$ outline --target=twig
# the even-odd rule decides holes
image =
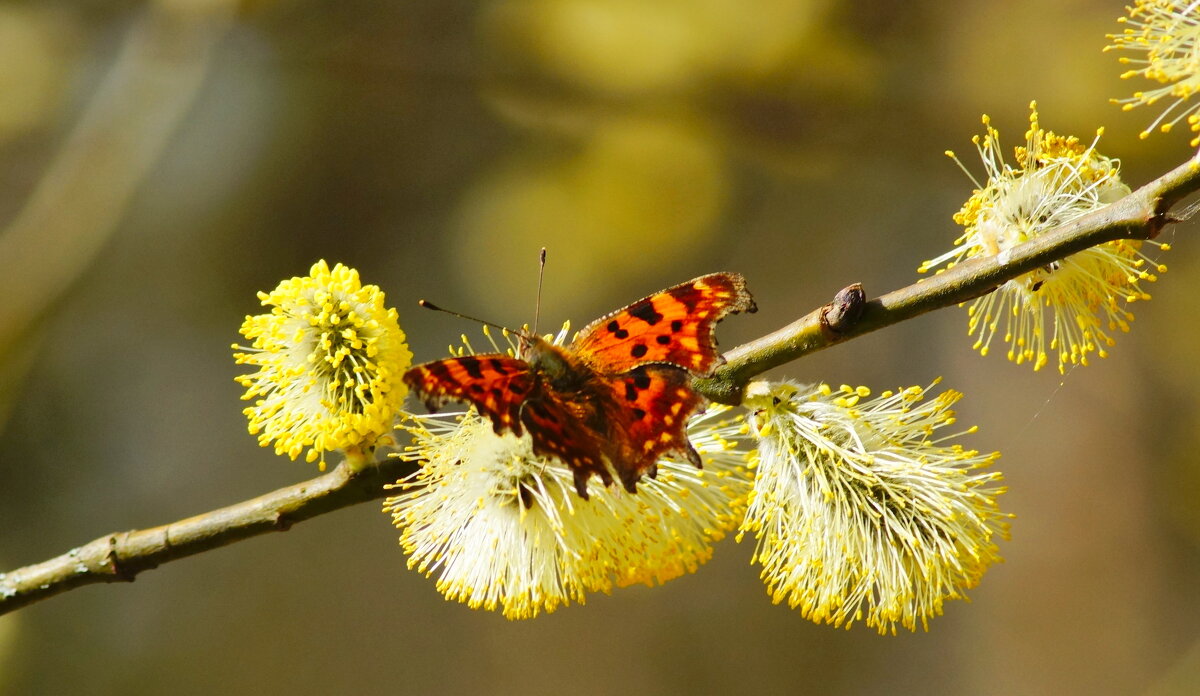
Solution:
[[[344,462],[332,471],[316,478],[283,488],[259,497],[158,527],[108,534],[50,560],[0,575],[0,615],[79,586],[98,583],[132,582],[140,572],[155,568],[164,563],[265,533],[285,531],[294,524],[322,514],[384,497],[387,493],[384,486],[411,473],[416,468],[412,462],[391,458],[360,470]]]
[[[1151,239],[1176,218],[1167,214],[1171,207],[1200,188],[1200,160],[1193,159],[1114,204],[995,257],[973,259],[914,284],[867,302],[860,286],[847,287],[829,304],[775,332],[729,351],[726,363],[711,376],[693,381],[698,391],[715,402],[737,404],[748,381],[769,369],[830,346],[936,309],[953,305],[986,293],[1013,277],[1094,245],[1121,238]],[[133,580],[138,573],[170,561],[270,531],[284,531],[294,523],[338,509],[386,496],[384,486],[411,472],[413,464],[392,459],[358,471],[344,463],[328,474],[235,505],[151,529],[109,534],[56,558],[0,575],[0,614],[85,584]]]
[[[778,331],[730,350],[725,356],[727,362],[710,377],[693,380],[697,390],[712,401],[732,405],[739,405],[746,383],[759,374],[803,356],[890,325],[985,294],[1006,281],[1087,248],[1118,239],[1154,239],[1164,226],[1180,219],[1167,215],[1171,207],[1200,188],[1200,155],[1118,201],[996,256],[973,258],[916,283],[865,302],[856,321],[839,313],[838,330],[830,330],[827,320],[831,305],[819,308]]]

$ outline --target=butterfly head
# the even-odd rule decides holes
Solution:
[[[538,372],[545,376],[551,384],[558,385],[569,382],[577,376],[577,371],[573,366],[571,361],[563,349],[535,333],[523,331],[519,336],[518,349],[518,357],[526,361]]]

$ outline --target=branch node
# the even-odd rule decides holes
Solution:
[[[820,322],[823,329],[835,335],[840,335],[845,333],[855,325],[861,317],[866,303],[866,295],[861,283],[855,283],[844,288],[837,293],[831,302],[823,307],[820,312]]]
[[[133,582],[137,572],[128,570],[123,566],[122,549],[131,532],[127,531],[110,534],[107,538],[107,549],[104,556],[104,562],[115,579],[126,582]]]
[[[278,512],[273,515],[272,524],[273,530],[283,532],[289,530],[294,522],[281,512]]]

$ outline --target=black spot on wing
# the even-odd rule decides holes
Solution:
[[[498,373],[505,376],[511,372],[510,368],[505,365],[503,361],[492,357],[488,362],[489,366]]]
[[[702,293],[697,289],[693,283],[689,283],[669,289],[669,295],[686,306],[689,313],[695,310],[702,298]]]
[[[638,398],[638,389],[632,381],[626,381],[625,386],[625,398],[629,401],[636,401]]]
[[[684,324],[682,320],[677,320],[671,321],[671,328],[672,332],[678,332],[682,330]]]
[[[475,379],[483,379],[483,374],[480,360],[472,356],[466,356],[458,359],[458,363],[463,366],[469,375]]]
[[[637,389],[642,390],[649,388],[651,383],[651,379],[644,369],[640,369],[632,372],[633,383]]]
[[[435,361],[411,369],[405,376],[405,382],[412,388],[426,397],[437,395],[451,395],[463,393],[463,388],[459,380],[454,378],[451,370],[446,361]]]
[[[614,319],[606,325],[606,329],[614,335],[618,340],[625,340],[630,336],[629,331],[621,327],[618,321]]]
[[[646,417],[646,411],[642,409],[638,408],[633,408],[632,412],[636,420],[640,420]]]
[[[634,317],[640,319],[650,325],[655,325],[665,317],[655,309],[652,303],[647,301],[640,306],[629,310],[629,314]]]
[[[633,358],[641,358],[647,354],[648,350],[647,346],[639,343],[631,349],[630,353]]]
[[[663,334],[665,335],[660,335],[656,337],[656,342],[661,345],[667,345],[671,342],[670,336]]]
[[[449,381],[450,377],[450,371],[444,360],[425,364],[424,368],[439,381]]]

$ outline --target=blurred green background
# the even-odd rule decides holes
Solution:
[[[989,112],[1010,148],[1023,138],[1030,99],[1038,99],[1045,127],[1086,137],[1105,124],[1102,152],[1123,158],[1125,180],[1135,187],[1187,158],[1186,133],[1136,139],[1153,112],[1123,113],[1107,101],[1141,86],[1119,80],[1116,59],[1100,52],[1123,4],[1096,0],[837,3],[826,0],[273,0],[41,0],[0,3],[0,524],[0,569],[38,562],[110,531],[152,526],[242,500],[315,475],[315,467],[277,457],[247,434],[229,346],[260,291],[324,258],[353,265],[389,294],[419,360],[438,358],[469,324],[416,309],[420,297],[513,326],[533,317],[537,250],[549,246],[543,321],[583,323],[630,300],[705,272],[734,269],[747,275],[761,312],[725,321],[720,332],[725,348],[783,326],[857,280],[874,296],[916,280],[915,268],[958,236],[950,217],[970,194],[971,182],[941,153],[954,148],[978,174],[969,138]],[[520,624],[442,600],[431,581],[407,569],[388,518],[368,504],[143,573],[133,585],[84,587],[0,619],[0,694],[449,693],[1191,694],[1200,687],[1200,458],[1196,302],[1198,243],[1183,224],[1165,275],[1109,357],[1061,378],[972,353],[962,310],[947,309],[788,365],[778,375],[883,388],[930,382],[965,391],[960,422],[982,426],[968,445],[1002,451],[1014,537],[969,602],[951,602],[929,632],[888,637],[815,625],[769,600],[749,558],[753,545],[726,540],[703,571],[656,589],[632,588]]]

